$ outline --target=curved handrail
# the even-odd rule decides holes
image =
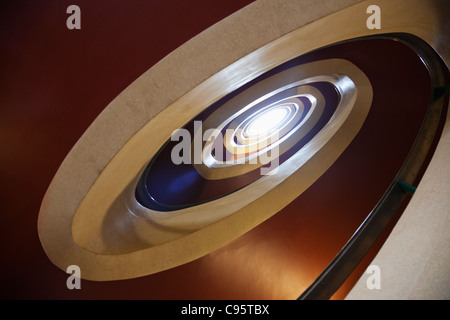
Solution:
[[[448,69],[436,53],[424,40],[410,34],[398,33],[364,37],[362,38],[379,38],[392,39],[406,44],[418,54],[424,62],[430,73],[432,86],[434,90],[422,126],[409,154],[394,180],[380,200],[350,239],[336,256],[310,286],[299,296],[297,300],[319,300],[330,299],[348,277],[355,269],[387,226],[405,199],[408,193],[412,193],[414,187],[405,189],[405,186],[413,186],[417,177],[422,169],[431,148],[432,143],[438,133],[439,128],[446,113],[444,106],[448,99],[449,87],[445,84],[446,76],[443,70],[447,68],[446,72],[448,76]]]

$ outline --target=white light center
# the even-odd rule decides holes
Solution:
[[[252,136],[258,136],[270,131],[275,130],[283,123],[289,111],[285,108],[274,108],[257,116],[249,125],[247,129],[247,133]]]

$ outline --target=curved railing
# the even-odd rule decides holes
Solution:
[[[406,160],[393,181],[379,202],[347,243],[317,278],[298,298],[299,300],[330,299],[333,295],[355,269],[388,225],[405,200],[408,194],[414,193],[415,189],[414,185],[420,177],[432,151],[433,147],[441,131],[447,110],[449,87],[449,81],[448,68],[435,51],[424,41],[414,36],[407,34],[387,34],[389,35],[373,36],[369,37],[393,39],[407,45],[419,55],[427,67],[430,73],[433,91],[431,95],[430,103],[419,133]]]

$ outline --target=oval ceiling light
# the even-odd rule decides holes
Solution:
[[[284,106],[275,106],[275,107],[258,115],[255,116],[244,131],[245,136],[250,137],[256,137],[265,136],[269,132],[279,132],[281,125],[290,113],[290,109],[288,109]]]

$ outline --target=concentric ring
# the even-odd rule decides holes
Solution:
[[[214,147],[217,151],[218,146],[214,144],[215,140],[207,137],[203,150],[202,157],[203,163],[193,163],[196,169],[205,179],[222,179],[240,175],[254,170],[261,167],[292,148],[297,143],[315,126],[324,112],[325,100],[319,89],[305,84],[321,82],[329,82],[335,87],[334,81],[326,77],[310,78],[295,82],[273,90],[262,97],[258,97],[243,108],[239,106],[244,101],[253,99],[260,90],[259,86],[267,86],[266,82],[274,84],[280,83],[279,78],[288,77],[292,79],[292,75],[298,74],[299,68],[293,68],[280,73],[275,77],[268,78],[242,94],[246,97],[239,96],[230,101],[207,118],[203,123],[203,129],[208,130],[215,128],[220,132],[225,132],[223,144],[228,152],[225,160],[219,159],[211,153]],[[292,116],[287,118],[287,122],[277,130],[273,130],[267,134],[251,139],[234,139],[241,133],[238,127],[243,126],[244,128],[260,115],[268,110],[286,102],[299,106],[296,112],[290,109]],[[267,100],[278,99],[266,106]],[[235,157],[244,153],[245,157]],[[269,153],[275,149],[275,154]],[[221,123],[220,119],[227,119]]]
[[[238,123],[237,119],[234,119],[227,129],[232,131],[231,135],[225,139],[224,143],[228,150],[236,154],[244,154],[256,151],[266,147],[271,139],[275,135],[281,137],[288,133],[301,118],[305,108],[297,95],[296,97],[290,97],[274,104],[257,111],[250,115],[244,120]],[[217,159],[217,155],[213,156]]]
[[[131,196],[128,202],[128,210],[139,216],[146,218],[158,225],[177,230],[197,230],[226,217],[240,207],[244,207],[276,187],[295,172],[301,170],[303,165],[315,156],[339,132],[340,124],[350,121],[357,121],[361,126],[363,119],[353,120],[352,113],[368,114],[372,93],[369,81],[361,71],[347,60],[329,59],[293,67],[261,81],[227,101],[214,106],[215,110],[206,117],[201,128],[197,128],[192,139],[192,152],[195,152],[195,143],[201,139],[204,131],[222,132],[230,127],[236,128],[253,114],[256,119],[259,113],[297,97],[302,99],[303,112],[296,115],[282,127],[291,126],[285,134],[262,150],[277,148],[276,163],[276,174],[270,174],[274,168],[263,169],[264,162],[259,159],[256,164],[251,162],[255,157],[261,155],[257,152],[236,161],[217,161],[211,151],[215,141],[206,136],[203,148],[203,163],[193,163],[191,171],[176,173],[181,168],[171,164],[169,154],[171,147],[167,142],[143,172],[142,177],[130,185],[128,194],[133,194],[134,188],[141,191],[151,173],[160,174],[164,171],[160,165],[170,165],[170,172],[182,177],[197,172],[206,180],[199,191],[206,189],[224,190],[215,196],[198,201],[176,206],[168,206],[156,201],[151,190],[144,189],[139,195],[138,200]],[[315,84],[324,83],[336,90],[338,99],[334,102],[327,104],[323,95]],[[225,136],[224,146],[232,146],[231,142],[235,135]],[[303,79],[288,84],[286,79],[293,79],[294,76]],[[199,116],[190,121],[190,125],[203,117]],[[231,189],[223,187],[231,184]],[[234,202],[233,198],[242,199]],[[233,134],[239,130],[232,129]],[[161,163],[158,167],[154,161]],[[318,125],[321,118],[322,124]]]

